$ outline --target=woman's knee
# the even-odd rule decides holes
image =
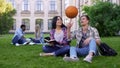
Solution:
[[[63,48],[66,50],[70,50],[70,46],[68,45]]]

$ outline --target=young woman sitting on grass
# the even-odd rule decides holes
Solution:
[[[43,51],[46,53],[40,53],[40,56],[62,56],[68,53],[70,48],[67,38],[67,29],[65,25],[64,25],[61,17],[59,16],[55,16],[52,20],[52,30],[50,32],[50,36],[49,45],[47,45],[43,46]]]
[[[35,29],[35,38],[30,38],[32,41],[33,42],[36,44],[39,44],[43,42],[43,39],[41,31],[43,30],[40,29],[40,25],[38,24],[36,24]]]

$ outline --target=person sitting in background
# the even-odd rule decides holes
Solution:
[[[40,30],[40,25],[38,23],[35,27],[35,38],[29,38],[33,41],[31,42],[38,43],[44,43],[43,40],[44,42],[43,36],[41,32],[43,30]]]
[[[26,38],[24,36],[24,31],[26,30],[26,26],[23,24],[22,24],[19,29],[16,30],[14,36],[12,40],[12,43],[17,46],[19,46],[19,44],[27,44]]]
[[[52,30],[50,32],[50,40],[48,41],[49,43],[49,45],[44,45],[43,47],[43,51],[46,53],[40,53],[40,56],[62,56],[68,53],[69,51],[70,46],[69,45],[67,38],[67,29],[65,25],[64,25],[61,17],[59,16],[55,16],[52,20]]]
[[[38,40],[40,39],[40,25],[38,23],[35,28],[35,39]]]

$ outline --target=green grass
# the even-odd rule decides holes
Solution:
[[[118,53],[118,55],[113,57],[98,56],[93,58],[93,63],[91,64],[81,61],[83,60],[83,57],[80,57],[80,61],[78,62],[64,62],[62,58],[63,57],[52,57],[54,56],[48,57],[41,57],[40,58],[39,53],[42,52],[42,45],[26,46],[21,46],[17,47],[11,44],[11,40],[13,35],[9,34],[7,35],[0,36],[0,68],[120,68],[120,60],[119,56],[120,50],[119,51],[120,47],[120,37],[106,37],[102,38],[102,41],[106,42],[109,45],[115,49]],[[27,35],[27,37],[35,37],[32,35]],[[70,44],[75,45],[75,40]]]

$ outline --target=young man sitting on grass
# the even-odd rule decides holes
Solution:
[[[90,18],[86,15],[84,15],[80,17],[80,19],[81,23],[80,21],[81,27],[73,34],[75,34],[74,37],[76,38],[77,42],[77,46],[75,47],[71,47],[70,50],[70,57],[64,57],[63,59],[66,61],[77,61],[80,59],[76,56],[86,56],[83,60],[87,62],[91,63],[92,61],[93,56],[97,54],[97,46],[95,45],[100,45],[100,39],[99,34],[96,28],[90,26],[89,23]],[[71,36],[70,31],[72,25],[71,21],[70,24],[69,22],[67,26],[68,32],[68,37],[70,40]]]
[[[17,46],[19,46],[21,44],[25,45],[29,43],[30,39],[28,42],[24,36],[25,33],[23,32],[26,30],[26,26],[23,24],[22,24],[19,29],[16,30],[12,40],[12,43]],[[31,42],[31,44],[32,44],[32,43]]]

